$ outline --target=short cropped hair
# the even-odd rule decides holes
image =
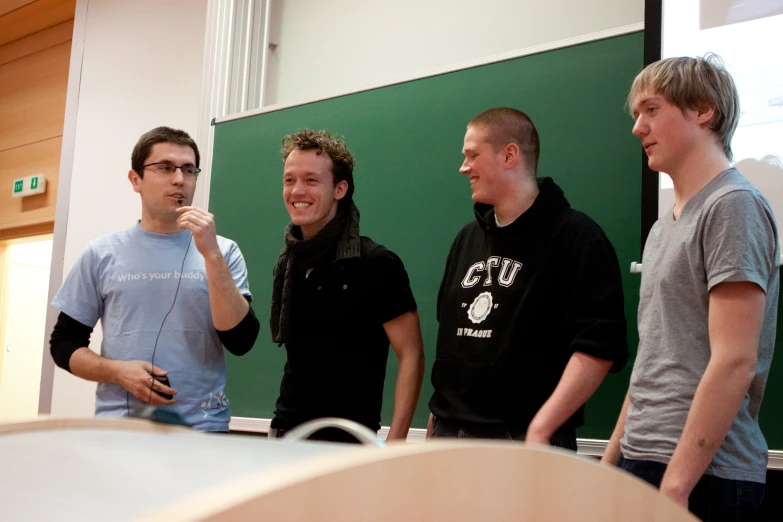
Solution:
[[[191,147],[195,155],[195,166],[199,168],[200,160],[200,154],[197,146],[195,142],[185,131],[174,129],[169,127],[161,126],[147,132],[141,136],[134,147],[131,158],[131,168],[138,174],[140,178],[143,178],[143,167],[151,152],[153,146],[158,143],[171,143],[176,145],[187,146]]]
[[[708,107],[714,107],[715,114],[709,125],[722,147],[729,161],[733,160],[731,141],[739,121],[740,114],[739,97],[734,81],[720,57],[711,53],[701,57],[678,57],[664,59],[649,65],[635,77],[628,98],[628,105],[631,110],[633,101],[645,91],[651,91],[664,97],[683,112]]]
[[[284,162],[293,150],[315,150],[317,155],[326,154],[333,162],[333,182],[335,186],[341,181],[346,181],[349,186],[345,196],[339,203],[351,203],[354,190],[353,169],[356,161],[348,150],[345,141],[324,130],[315,131],[307,129],[303,129],[298,132],[285,136],[282,141],[281,153]]]
[[[468,127],[479,127],[486,131],[486,140],[491,143],[497,152],[510,143],[514,143],[519,147],[527,167],[535,175],[537,170],[540,151],[540,143],[538,131],[531,118],[523,112],[513,108],[505,107],[500,107],[487,110],[476,116],[469,122]]]

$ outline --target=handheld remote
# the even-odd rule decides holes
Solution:
[[[152,378],[157,381],[166,386],[170,386],[169,380],[167,376],[162,376],[152,375]],[[166,399],[170,400],[174,397],[169,394],[162,393],[156,390],[152,390],[157,394]]]

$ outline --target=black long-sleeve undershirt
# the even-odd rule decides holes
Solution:
[[[74,352],[80,348],[88,346],[93,328],[83,324],[64,313],[60,312],[50,339],[50,351],[55,363],[60,367],[70,372],[70,359]],[[236,356],[241,356],[250,351],[254,344],[260,330],[260,324],[251,306],[249,306],[248,314],[234,328],[224,331],[216,330],[223,346],[231,353]],[[250,304],[250,299],[246,298]]]

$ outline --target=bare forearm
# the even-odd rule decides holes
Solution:
[[[666,471],[662,485],[680,492],[685,496],[690,493],[712,460],[726,436],[736,416],[755,373],[755,364],[751,361],[740,363],[731,360],[719,361],[711,360],[698,387],[681,437]]]
[[[176,389],[156,381],[153,376],[165,376],[167,372],[145,361],[136,360],[130,361],[122,361],[105,358],[92,352],[89,348],[83,347],[75,351],[69,360],[69,366],[72,373],[79,377],[90,381],[120,385],[139,400],[152,404],[171,405],[177,402],[172,399],[167,399],[159,393],[173,396],[177,394]]]
[[[387,440],[400,439],[405,439],[409,430],[419,397],[421,389],[424,371],[424,359],[423,353],[418,357],[409,355],[399,360],[398,365],[398,374],[395,389],[394,411],[389,433]]]
[[[214,326],[217,330],[226,331],[235,327],[248,313],[249,304],[235,284],[230,270],[222,253],[218,252],[205,259],[209,297],[212,316]]]
[[[117,362],[111,359],[105,358],[95,353],[87,347],[77,349],[72,355],[69,362],[71,373],[83,379],[95,382],[112,383],[117,383]]]
[[[630,402],[628,392],[625,397],[617,423],[602,457],[601,462],[610,465],[617,465],[621,454],[620,447],[620,442],[624,434],[627,415]]]
[[[528,429],[528,434],[548,438],[570,418],[592,395],[599,386],[612,365],[611,361],[597,358],[577,351],[571,357],[555,390],[535,416]]]

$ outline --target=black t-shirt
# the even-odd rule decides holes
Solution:
[[[482,424],[504,424],[526,429],[533,417],[555,389],[572,354],[577,351],[615,362],[612,369],[617,372],[626,363],[628,355],[622,283],[617,257],[611,244],[599,226],[585,214],[571,209],[560,188],[548,177],[539,181],[541,191],[533,206],[507,227],[497,228],[492,207],[476,205],[476,220],[462,229],[452,245],[439,295],[437,355],[431,375],[435,392],[429,404],[432,412],[441,419]],[[564,426],[577,427],[583,423],[583,407]]]
[[[312,419],[330,416],[354,420],[374,430],[379,430],[383,390],[389,346],[383,324],[407,312],[416,310],[416,305],[403,263],[396,254],[362,236],[361,257],[325,263],[314,268],[308,277],[303,269],[294,274],[290,341],[286,344],[287,358],[272,428],[288,429]]]

